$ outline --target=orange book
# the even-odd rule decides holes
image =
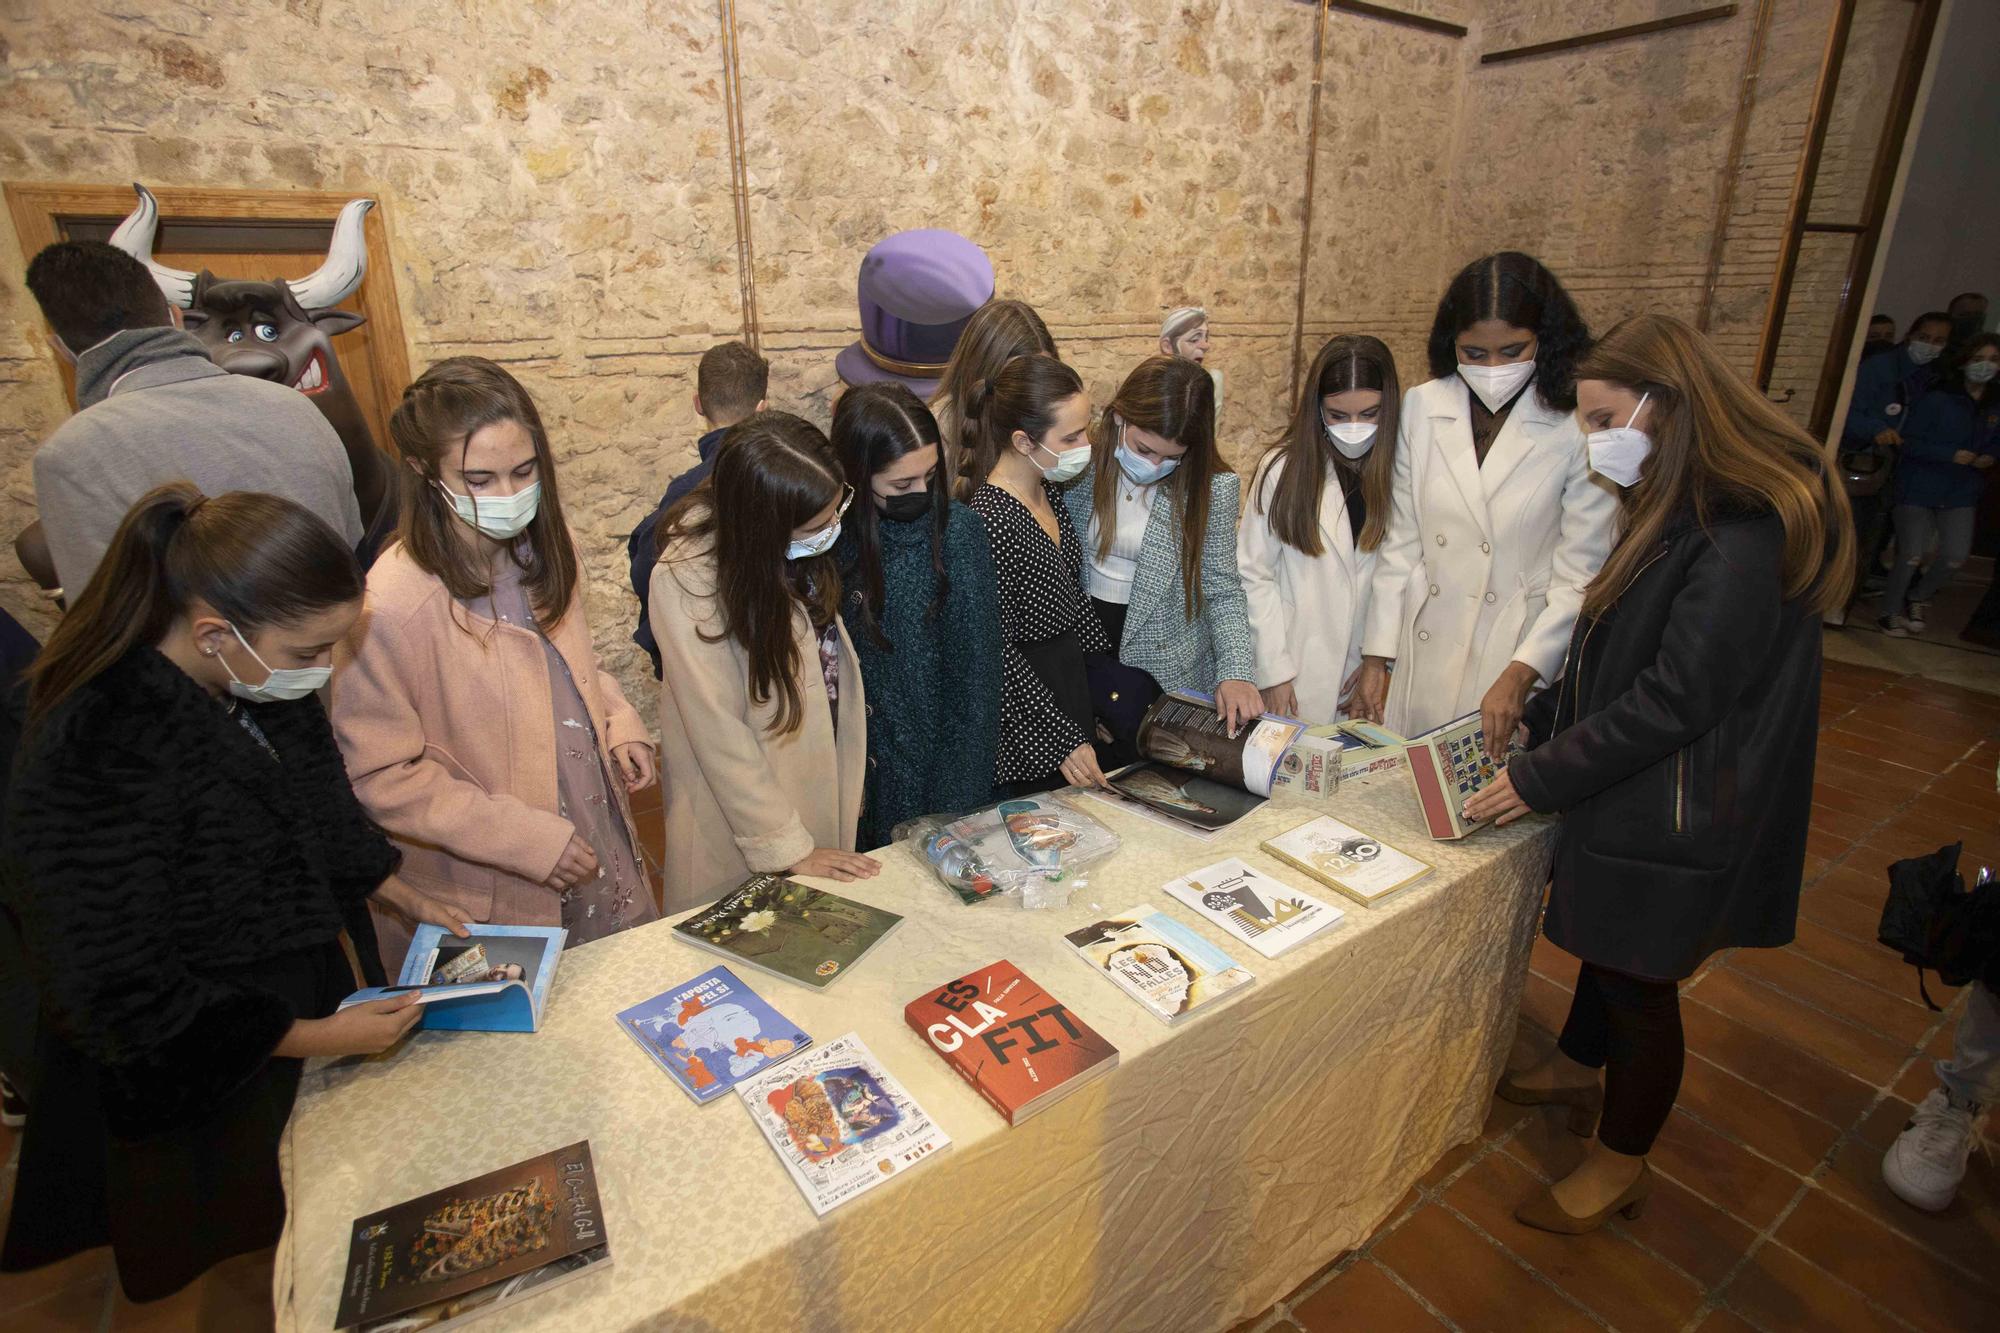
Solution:
[[[942,986],[905,1006],[906,1022],[1012,1126],[1116,1067],[1118,1050],[1012,964],[1003,959]]]

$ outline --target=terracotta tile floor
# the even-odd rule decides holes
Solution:
[[[1969,1330],[2000,1327],[2000,1169],[1980,1154],[1953,1209],[1934,1217],[1905,1208],[1879,1182],[1878,1158],[1931,1084],[1928,1063],[1948,1048],[1959,1005],[1934,1015],[1920,1005],[1911,972],[1873,941],[1888,861],[1963,837],[1969,859],[2000,862],[2000,697],[1869,667],[1827,665],[1813,846],[1798,941],[1787,950],[1722,954],[1684,988],[1690,1057],[1679,1105],[1652,1157],[1661,1182],[1643,1219],[1584,1238],[1549,1237],[1512,1222],[1514,1204],[1575,1161],[1581,1147],[1554,1116],[1495,1102],[1479,1139],[1448,1151],[1361,1249],[1340,1257],[1246,1329],[1319,1330],[1633,1330],[1792,1333],[1796,1330]],[[193,1328],[192,1298],[135,1308],[117,1298],[103,1250],[35,1274],[0,1279],[0,1327],[14,1333]],[[1549,1043],[1566,1010],[1576,960],[1539,941],[1523,998],[1520,1052]],[[0,1128],[0,1216],[11,1188],[14,1134]],[[650,844],[659,836],[656,797],[640,822]]]
[[[1362,1248],[1344,1255],[1245,1330],[1635,1330],[1790,1333],[1799,1330],[1965,1330],[2000,1328],[2000,1172],[1992,1155],[1977,1154],[1954,1207],[1935,1217],[1905,1207],[1880,1183],[1879,1158],[1933,1082],[1930,1062],[1949,1049],[1959,993],[1932,985],[1947,1012],[1934,1015],[1918,999],[1913,972],[1874,940],[1889,861],[1963,839],[1967,865],[2000,864],[2000,696],[1831,660],[1825,674],[1812,844],[1797,941],[1787,949],[1720,954],[1682,989],[1690,1056],[1678,1105],[1651,1158],[1662,1184],[1643,1218],[1582,1239],[1548,1236],[1513,1222],[1513,1206],[1576,1162],[1582,1147],[1555,1115],[1495,1102],[1479,1141],[1450,1151]],[[1577,961],[1540,939],[1532,958],[1517,1056],[1545,1049],[1566,1012]]]

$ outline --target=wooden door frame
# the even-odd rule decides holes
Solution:
[[[249,221],[307,222],[330,226],[346,203],[360,196],[377,201],[364,220],[364,237],[370,260],[370,272],[353,297],[371,326],[375,371],[369,390],[383,421],[393,412],[411,378],[409,350],[392,275],[386,271],[392,252],[384,195],[377,190],[303,191],[161,186],[153,188],[162,221],[223,223]],[[65,225],[76,220],[119,220],[131,212],[137,200],[131,184],[94,184],[6,181],[2,188],[25,262],[44,248],[66,238]]]

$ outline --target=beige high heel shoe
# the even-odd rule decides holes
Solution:
[[[1523,1203],[1515,1212],[1515,1219],[1524,1225],[1547,1232],[1566,1235],[1578,1235],[1595,1232],[1614,1212],[1633,1222],[1641,1217],[1653,1187],[1653,1177],[1648,1164],[1642,1163],[1641,1171],[1631,1185],[1607,1206],[1591,1215],[1581,1217],[1568,1213],[1555,1198],[1551,1187],[1544,1187],[1538,1195]]]
[[[1586,1138],[1593,1137],[1602,1111],[1603,1091],[1601,1085],[1593,1084],[1576,1087],[1550,1088],[1525,1088],[1513,1082],[1511,1075],[1503,1075],[1495,1091],[1500,1099],[1518,1105],[1560,1105],[1568,1108],[1567,1126],[1571,1133]]]

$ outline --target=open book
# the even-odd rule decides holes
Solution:
[[[537,1030],[567,933],[562,927],[520,926],[468,923],[469,937],[460,938],[435,925],[419,925],[394,985],[362,989],[341,1001],[341,1008],[415,991],[426,1013],[417,1026],[426,1030],[505,1031],[531,1032]]]
[[[1164,693],[1147,711],[1138,729],[1137,746],[1146,761],[1120,770],[1108,779],[1113,790],[1202,834],[1222,829],[1262,806],[1271,794],[1273,781],[1286,750],[1304,730],[1303,722],[1268,714],[1241,728],[1233,738],[1217,715],[1213,697],[1189,690]]]

